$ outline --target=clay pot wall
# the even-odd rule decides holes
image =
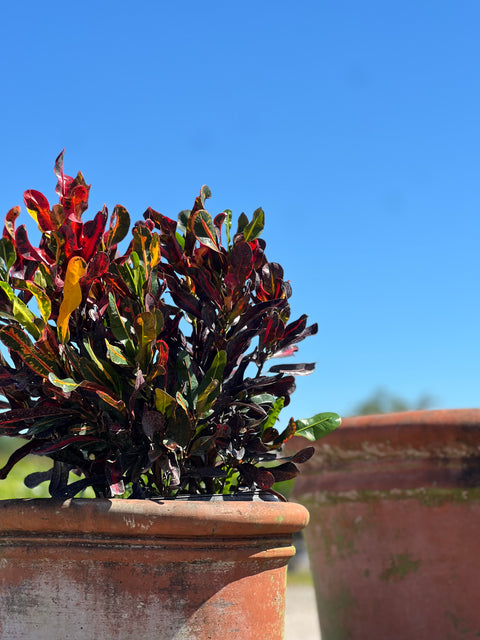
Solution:
[[[102,638],[156,640],[279,640],[283,638],[287,562],[293,554],[292,534],[307,525],[308,512],[299,505],[286,503],[241,502],[202,502],[114,500],[77,500],[63,501],[52,500],[18,500],[0,501],[0,639],[5,640],[81,640]]]

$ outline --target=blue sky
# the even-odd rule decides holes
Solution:
[[[29,1],[2,4],[0,26],[0,211],[21,203],[24,189],[38,188],[54,203],[54,159],[65,148],[65,171],[72,176],[80,169],[91,186],[91,216],[103,205],[123,204],[138,219],[148,205],[172,217],[191,205],[203,183],[214,191],[208,207],[213,215],[228,207],[237,215],[263,206],[266,216],[267,257],[282,264],[293,287],[293,314],[307,313],[320,326],[319,334],[301,344],[299,360],[318,363],[314,375],[298,380],[298,389],[287,412],[302,418],[325,409],[346,414],[380,385],[412,402],[424,392],[433,395],[437,408],[478,406],[480,391],[479,295],[480,129],[479,123],[480,75],[478,71],[480,6],[475,0],[398,2],[339,0],[211,2],[125,2],[41,3]]]

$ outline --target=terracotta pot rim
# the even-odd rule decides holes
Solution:
[[[0,536],[27,530],[29,535],[49,535],[59,532],[66,535],[102,535],[116,538],[168,536],[177,536],[196,539],[283,536],[302,530],[308,524],[309,514],[305,508],[295,503],[251,501],[228,502],[165,501],[106,499],[78,499],[62,500],[37,498],[5,500],[0,501]]]
[[[409,490],[424,487],[435,489],[457,488],[468,489],[480,486],[480,409],[456,409],[449,410],[417,411],[354,417],[344,419],[340,428],[315,444],[316,453],[304,466],[303,471],[294,488],[293,497],[314,491],[344,492],[349,491]]]
[[[480,408],[421,410],[368,415],[343,417],[340,429],[344,431],[348,429],[359,429],[367,426],[373,428],[382,428],[396,426],[400,426],[405,427],[409,426],[416,427],[420,426],[429,427],[452,428],[458,426],[480,428]]]
[[[455,409],[453,410],[438,410],[416,411],[349,417],[343,418],[340,428],[314,444],[318,456],[324,453],[330,456],[335,451],[358,451],[362,457],[365,452],[370,456],[376,457],[376,450],[382,459],[387,452],[408,457],[410,452],[415,458],[419,453],[439,457],[460,457],[480,455],[480,409]]]

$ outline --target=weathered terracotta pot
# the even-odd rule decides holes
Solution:
[[[306,535],[314,577],[323,640],[425,640],[480,638],[480,409],[471,410],[425,411],[346,418],[338,430],[316,444],[317,455],[304,464],[292,496],[310,509],[311,523]]]
[[[308,512],[298,504],[274,502],[206,502],[114,500],[35,500],[0,501],[0,638],[4,640],[33,639],[66,640],[90,640],[104,638],[119,640],[185,640],[206,639],[279,640],[283,637],[285,602],[286,565],[293,553],[292,534],[307,525]]]

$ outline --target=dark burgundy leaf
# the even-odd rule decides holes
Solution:
[[[303,463],[307,461],[314,455],[315,451],[315,447],[310,446],[301,450],[295,454],[291,456],[287,457],[282,457],[281,460],[287,462],[291,462],[299,464]]]
[[[279,376],[272,377],[262,376],[258,378],[250,379],[245,379],[245,388],[255,395],[261,393],[270,393],[278,397],[285,397],[285,406],[287,405],[289,400],[288,396],[292,394],[295,388],[295,381],[293,376],[289,376],[277,375]]]
[[[252,272],[253,266],[253,253],[249,244],[242,240],[234,244],[230,257],[231,271],[230,275],[234,276],[239,286],[243,286],[245,282],[249,277]]]
[[[45,470],[47,471],[34,472],[28,475],[24,479],[24,484],[27,488],[32,489],[36,488],[37,486],[46,481],[51,479],[52,473],[52,469]]]
[[[289,480],[295,478],[298,474],[298,468],[292,462],[288,462],[277,467],[270,468],[270,471],[274,478],[275,482],[279,482]]]
[[[269,372],[276,373],[289,373],[289,374],[302,376],[311,374],[315,368],[315,363],[306,363],[302,364],[293,364],[275,365],[269,368]]]
[[[314,323],[300,332],[290,333],[290,337],[286,335],[284,339],[281,340],[278,346],[282,349],[286,348],[305,339],[307,337],[314,335],[318,332],[318,324]],[[288,329],[288,325],[286,331],[286,333]]]
[[[259,488],[265,490],[271,488],[275,481],[275,478],[269,469],[268,472],[266,469],[257,467],[249,463],[246,463],[239,465],[238,469],[247,486],[251,486],[255,485]]]
[[[33,420],[34,418],[50,416],[61,414],[66,415],[70,415],[74,412],[66,408],[64,409],[55,404],[50,404],[48,405],[38,405],[31,408],[13,409],[9,411],[0,413],[0,425],[4,425],[27,420]]]
[[[49,487],[49,492],[52,498],[64,498],[71,466],[61,461],[55,460],[51,473]]]
[[[149,206],[148,209],[144,212],[143,216],[145,220],[152,220],[157,228],[166,234],[175,234],[177,225],[176,221],[171,219],[156,211]]]
[[[268,427],[270,428],[265,429],[262,435],[262,440],[265,444],[272,441],[279,436],[279,434],[278,430],[272,427]]]
[[[265,323],[265,327],[264,332],[261,338],[261,344],[267,346],[283,337],[284,331],[284,324],[278,315],[274,311],[267,319]]]
[[[5,466],[0,469],[0,479],[5,479],[10,471],[13,467],[18,462],[26,456],[33,452],[38,446],[47,441],[46,440],[42,440],[33,440],[27,443],[12,453],[9,458]]]
[[[227,214],[223,212],[214,217],[214,221],[213,221],[217,236],[218,245],[221,246],[221,231],[223,223],[227,216]]]

